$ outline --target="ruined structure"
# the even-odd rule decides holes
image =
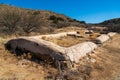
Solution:
[[[99,46],[93,42],[89,42],[91,41],[84,42],[74,45],[70,47],[62,47],[58,45],[48,41],[43,40],[42,38],[44,37],[46,38],[53,37],[57,38],[62,36],[73,35],[78,35],[77,32],[65,32],[63,33],[56,34],[44,35],[38,36],[26,37],[22,37],[15,39],[13,39],[9,41],[5,44],[6,50],[7,48],[10,52],[17,53],[25,53],[29,52],[39,58],[44,59],[42,60],[47,59],[52,59],[54,61],[68,61],[76,63],[78,63],[80,58],[85,56],[89,53],[91,52]],[[102,43],[103,43],[109,39],[111,37],[115,35],[115,33],[107,33],[109,34],[104,34],[96,38],[96,40],[98,40]]]

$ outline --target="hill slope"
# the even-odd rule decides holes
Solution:
[[[50,11],[36,10],[24,9],[11,6],[6,5],[2,5],[1,3],[0,8],[0,25],[1,29],[0,29],[1,31],[0,32],[3,33],[11,34],[16,33],[20,34],[27,33],[27,34],[32,32],[39,33],[45,33],[52,32],[54,29],[59,28],[71,26],[85,27],[86,26],[84,21],[77,21],[76,19],[72,19],[62,14],[58,14]]]
[[[115,31],[120,32],[120,18],[117,18],[113,19],[107,20],[103,22],[98,24],[98,25],[106,27],[108,27],[109,32],[110,31],[114,31],[117,32]]]

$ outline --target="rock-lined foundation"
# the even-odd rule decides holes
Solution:
[[[89,53],[91,52],[99,46],[93,42],[89,42],[91,41],[84,42],[68,47],[62,47],[58,45],[48,41],[43,40],[42,37],[47,37],[47,38],[51,37],[55,37],[57,38],[63,36],[67,36],[69,34],[75,35],[78,33],[74,32],[68,32],[66,33],[62,33],[50,35],[45,36],[46,35],[39,36],[27,37],[23,37],[15,39],[13,39],[9,41],[5,44],[5,47],[10,51],[14,53],[19,53],[17,52],[21,53],[30,52],[39,58],[45,59],[49,59],[50,58],[54,61],[68,61],[76,63],[78,63],[80,58],[81,58],[85,56]],[[97,38],[95,39],[98,40],[102,43],[103,43],[109,39],[111,39],[109,38],[115,35],[115,33],[107,33],[109,34],[104,34],[100,36]]]

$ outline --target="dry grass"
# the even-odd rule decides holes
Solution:
[[[100,37],[100,33],[94,33],[90,35],[89,38],[92,39],[96,39],[99,35]]]
[[[73,36],[75,35],[70,35],[58,38],[48,38],[44,36],[41,38],[44,40],[52,42],[60,46],[67,47],[69,47],[77,44],[80,43],[87,41],[93,40],[97,38],[99,35],[100,37],[100,33],[84,34],[84,30],[82,31],[77,30],[77,33],[78,31],[80,36],[81,34],[81,37]],[[71,29],[70,27],[69,29]]]
[[[85,41],[85,39],[84,38],[80,38],[72,36],[64,36],[66,37],[54,38],[41,38],[43,39],[54,43],[60,46],[67,47],[73,46],[74,45]]]
[[[83,31],[87,29],[85,28],[73,26],[68,26],[70,27],[64,27],[59,29],[55,29],[54,33],[65,32],[76,31],[80,31],[81,33],[85,32]]]

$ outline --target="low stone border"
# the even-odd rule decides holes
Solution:
[[[75,35],[78,33],[76,32],[65,32],[63,33],[55,34],[45,35],[37,36],[27,37],[23,37],[15,39],[13,39],[9,41],[5,44],[6,49],[7,49],[11,52],[17,53],[18,52],[24,53],[25,52],[30,52],[39,58],[45,59],[49,59],[50,58],[56,61],[72,61],[70,62],[78,63],[80,58],[85,56],[89,53],[91,52],[99,46],[93,42],[87,41],[89,42],[85,42],[69,47],[68,48],[59,46],[51,42],[43,40],[42,37],[48,37],[46,38],[53,37],[57,38],[63,36],[67,36],[69,34]],[[109,32],[111,33],[106,34],[102,34],[102,35],[96,38],[96,40],[100,42],[101,44],[108,40],[109,39],[117,33]]]

